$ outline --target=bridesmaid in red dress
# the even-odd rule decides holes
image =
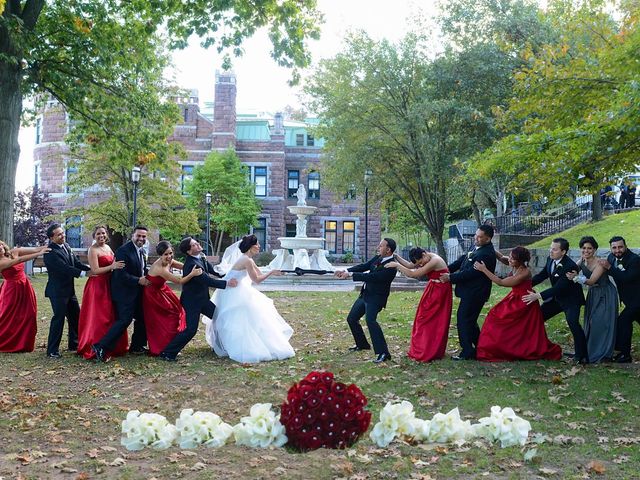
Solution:
[[[24,248],[15,248],[11,250],[5,242],[0,241],[0,272],[5,281],[0,287],[0,352],[30,352],[34,350],[35,340],[37,329],[37,305],[35,293],[31,284],[24,272],[24,262],[35,258],[49,251],[48,247]]]
[[[91,268],[90,276],[85,286],[80,310],[78,330],[79,336],[77,353],[87,359],[95,358],[95,354],[92,350],[91,346],[99,341],[109,329],[115,320],[115,312],[111,299],[111,290],[110,283],[112,270],[124,268],[124,261],[114,262],[115,257],[113,252],[107,244],[108,236],[106,226],[97,226],[93,232],[94,243],[88,250],[88,262]],[[113,351],[109,352],[109,356],[121,356],[126,354],[128,342],[126,331],[117,343]]]
[[[385,268],[396,268],[407,277],[416,278],[427,276],[429,280],[422,295],[416,311],[408,356],[416,361],[427,362],[444,357],[446,349],[452,309],[452,287],[450,282],[442,283],[438,280],[443,273],[448,273],[447,263],[435,253],[428,252],[418,247],[410,250],[409,257],[412,263],[408,262],[398,255],[394,255],[396,262],[385,263]]]
[[[474,262],[474,268],[482,272],[495,283],[502,286],[512,287],[512,291],[489,311],[481,330],[477,348],[477,360],[486,361],[541,360],[560,360],[562,356],[561,348],[549,340],[546,334],[542,312],[538,303],[525,304],[521,297],[533,289],[531,281],[532,274],[528,266],[530,255],[529,249],[519,246],[513,249],[508,258],[500,253],[496,252],[499,261],[512,267],[513,271],[508,277],[501,279],[487,269],[483,262]]]
[[[171,271],[171,267],[182,267],[180,263],[173,260],[173,250],[170,243],[166,241],[160,241],[155,249],[160,258],[152,264],[146,277],[151,283],[143,289],[143,302],[144,318],[150,355],[158,356],[175,336],[179,332],[186,328],[186,320],[185,311],[181,304],[179,299],[166,283],[168,281],[179,284],[184,284],[194,277],[202,274],[202,269],[196,267],[185,277],[176,276]]]

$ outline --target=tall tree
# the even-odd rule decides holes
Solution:
[[[236,236],[247,231],[248,227],[254,224],[260,211],[260,205],[255,196],[254,185],[249,181],[247,168],[232,149],[224,152],[212,152],[205,159],[204,163],[194,168],[193,179],[185,186],[188,193],[188,203],[192,209],[198,211],[206,226],[206,215],[205,194],[210,193],[212,197],[211,208],[211,220],[217,241],[211,244],[215,244],[215,255],[219,254],[224,233],[232,236]]]
[[[556,0],[549,3],[546,14],[559,35],[556,40],[536,49],[525,47],[521,53],[527,62],[515,76],[514,98],[500,119],[505,130],[512,130],[515,124],[520,129],[498,142],[482,155],[484,161],[499,165],[506,165],[524,177],[531,179],[550,197],[566,197],[575,187],[593,194],[593,219],[599,219],[602,213],[598,194],[601,187],[636,168],[640,151],[640,131],[637,126],[640,115],[640,96],[638,89],[640,74],[638,55],[640,48],[640,7],[634,2],[619,2],[620,21],[614,18],[605,2],[597,1],[573,2],[569,0]]]
[[[444,255],[443,231],[449,202],[448,187],[456,173],[455,165],[490,144],[495,135],[494,121],[491,112],[496,97],[501,97],[508,87],[511,65],[496,45],[484,44],[460,51],[451,49],[435,58],[427,57],[425,45],[427,39],[411,33],[397,45],[384,41],[376,42],[362,32],[348,37],[343,53],[321,63],[305,90],[311,99],[311,110],[318,113],[322,121],[317,133],[326,140],[325,178],[337,191],[346,190],[353,182],[361,186],[364,170],[371,169],[375,175],[369,191],[375,196],[390,195],[400,200],[416,221],[423,224],[434,240],[440,253]]]
[[[101,126],[106,133],[110,133],[108,124],[103,124],[104,119],[93,115],[92,102],[85,102],[100,93],[105,103],[110,99],[128,99],[132,108],[143,108],[135,100],[145,88],[136,82],[142,66],[132,61],[130,53],[156,43],[160,35],[170,48],[184,48],[193,33],[203,38],[203,46],[241,53],[241,42],[261,27],[267,27],[273,46],[272,56],[281,65],[294,68],[293,79],[298,77],[297,68],[307,65],[310,59],[304,44],[309,37],[317,38],[320,17],[315,8],[316,0],[266,0],[258,2],[247,0],[214,1],[206,0],[181,1],[69,0],[12,0],[4,2],[0,17],[0,170],[4,173],[0,179],[0,237],[10,241],[12,236],[13,196],[19,153],[18,133],[23,115],[23,98],[46,93],[57,99],[70,113]]]

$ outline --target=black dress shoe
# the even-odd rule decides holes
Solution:
[[[584,357],[586,358],[582,358],[576,361],[577,364],[582,365],[588,365],[590,363],[588,358]]]
[[[59,359],[62,358],[61,354],[58,352],[54,352],[52,353],[48,353],[47,356],[49,358],[55,359]]]
[[[106,352],[105,351],[102,347],[97,344],[93,344],[91,347],[92,351],[95,355],[97,360],[101,362],[106,362],[107,360]]]
[[[385,362],[391,359],[391,355],[388,353],[380,353],[373,361],[373,363],[379,364],[380,363]]]
[[[622,354],[624,353],[620,353],[615,356],[614,355],[613,361],[617,363],[632,363],[632,358],[630,355]]]
[[[366,350],[370,350],[372,348],[369,346],[365,347],[361,347],[356,345],[349,348],[348,351],[353,352]]]
[[[168,362],[177,362],[177,358],[168,356],[168,355],[161,354],[157,357],[161,360]]]
[[[450,358],[454,361],[458,361],[469,360],[472,358],[462,356],[460,355],[455,355]]]
[[[144,355],[148,353],[148,349],[145,347],[141,347],[134,349],[130,349],[129,352],[130,353],[134,355]]]

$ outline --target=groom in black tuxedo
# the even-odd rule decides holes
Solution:
[[[613,359],[618,363],[632,363],[631,344],[633,332],[633,321],[640,323],[640,256],[632,252],[627,248],[625,239],[620,236],[615,236],[610,239],[610,253],[607,260],[601,260],[599,264],[606,268],[615,281],[621,301],[625,307],[618,317],[616,327],[616,348],[619,352]]]
[[[348,324],[356,344],[348,350],[353,351],[370,350],[370,346],[365,336],[360,320],[364,314],[376,356],[373,363],[380,363],[391,359],[383,332],[377,321],[377,315],[386,306],[391,284],[397,273],[396,268],[384,268],[385,264],[393,261],[393,254],[396,249],[396,242],[390,238],[384,238],[378,246],[378,255],[365,263],[351,267],[344,271],[338,271],[334,274],[341,279],[346,279],[350,277],[355,281],[360,281],[364,282],[358,298],[353,305],[347,319]]]
[[[228,286],[237,287],[237,279],[232,279],[228,281],[214,279],[213,276],[220,276],[202,254],[202,248],[197,240],[187,236],[180,242],[179,249],[186,257],[183,268],[183,276],[187,276],[195,267],[203,269],[203,274],[192,278],[189,282],[183,284],[180,300],[186,314],[186,329],[176,335],[160,354],[159,358],[166,361],[176,361],[178,354],[197,333],[201,313],[212,319],[216,307],[210,300],[209,288],[217,288],[224,289]]]
[[[136,226],[132,235],[131,240],[117,249],[115,255],[115,261],[125,261],[125,268],[114,270],[111,277],[111,295],[116,314],[116,320],[106,334],[92,348],[97,358],[101,361],[107,361],[108,353],[127,329],[131,322],[135,319],[129,352],[133,354],[143,354],[147,352],[146,346],[147,340],[142,307],[142,291],[150,282],[145,276],[148,270],[147,263],[147,253],[144,247],[147,240],[148,229],[144,226]]]
[[[440,282],[450,282],[455,285],[455,295],[460,298],[457,314],[457,326],[460,345],[463,351],[458,355],[451,358],[455,360],[471,360],[476,358],[476,349],[480,332],[478,324],[478,318],[484,305],[489,298],[492,286],[491,280],[482,272],[473,268],[474,262],[483,262],[490,272],[494,273],[496,265],[496,255],[492,240],[494,233],[493,227],[489,225],[481,225],[476,231],[474,238],[475,247],[466,254],[461,256],[447,267],[450,273],[445,273],[440,276]]]
[[[53,312],[47,343],[47,357],[52,358],[60,358],[59,346],[62,338],[65,317],[67,318],[68,328],[68,351],[77,351],[78,343],[78,324],[80,307],[75,292],[74,279],[83,275],[90,270],[89,265],[82,264],[65,241],[65,233],[60,224],[51,224],[47,230],[50,251],[43,256],[48,275],[48,279],[44,295],[50,299]]]
[[[586,339],[584,331],[579,322],[581,306],[585,304],[582,286],[566,277],[568,272],[580,272],[579,266],[567,255],[569,248],[569,242],[563,238],[555,238],[552,242],[545,268],[532,277],[532,285],[536,286],[548,278],[552,286],[540,293],[530,292],[522,297],[523,301],[528,304],[538,300],[542,300],[541,310],[545,321],[564,311],[567,323],[573,336],[575,348],[574,360],[583,365],[588,363],[588,355]]]

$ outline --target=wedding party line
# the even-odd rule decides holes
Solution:
[[[244,363],[289,359],[296,354],[289,341],[294,331],[277,310],[273,301],[253,286],[272,276],[284,274],[281,270],[260,271],[254,260],[261,248],[256,236],[248,234],[225,251],[226,267],[211,265],[197,240],[187,235],[176,247],[185,257],[184,264],[175,260],[172,243],[162,240],[156,246],[157,260],[149,265],[146,251],[148,228],[136,225],[129,241],[113,252],[109,246],[107,228],[100,225],[93,230],[94,243],[88,250],[88,264],[82,263],[65,241],[65,231],[59,223],[47,227],[48,246],[15,249],[0,240],[0,271],[5,282],[0,287],[0,352],[30,352],[34,350],[37,327],[37,302],[35,292],[24,271],[24,263],[42,255],[48,276],[45,292],[53,307],[45,355],[52,360],[61,358],[60,350],[66,318],[68,351],[103,362],[127,354],[147,354],[172,363],[197,333],[202,314],[206,340],[216,355]],[[507,256],[493,247],[494,227],[482,224],[475,232],[473,248],[448,265],[442,257],[418,247],[410,249],[408,261],[396,253],[396,242],[390,238],[381,239],[375,256],[367,262],[334,272],[336,279],[362,282],[362,288],[345,320],[355,341],[349,352],[372,350],[374,364],[392,360],[378,316],[387,304],[392,282],[398,274],[428,281],[417,306],[407,356],[422,363],[445,358],[453,305],[453,295],[459,298],[456,321],[460,350],[452,360],[510,361],[525,360],[560,360],[564,354],[559,346],[548,339],[544,321],[563,313],[572,336],[575,350],[573,360],[581,365],[606,361],[632,363],[631,342],[634,321],[640,322],[640,257],[628,249],[623,236],[610,237],[608,258],[597,258],[598,242],[589,235],[579,241],[581,257],[576,264],[569,256],[569,242],[561,237],[553,239],[544,268],[534,275],[529,264],[530,250],[518,245]],[[488,311],[481,329],[477,321],[490,296],[493,283],[512,290]],[[80,307],[75,291],[74,279],[88,275]],[[512,270],[504,279],[495,274],[498,261]],[[180,299],[166,283],[181,284]],[[551,285],[537,293],[533,288],[547,279]],[[361,323],[363,316],[370,336],[369,342]],[[127,329],[133,322],[131,340]]]

